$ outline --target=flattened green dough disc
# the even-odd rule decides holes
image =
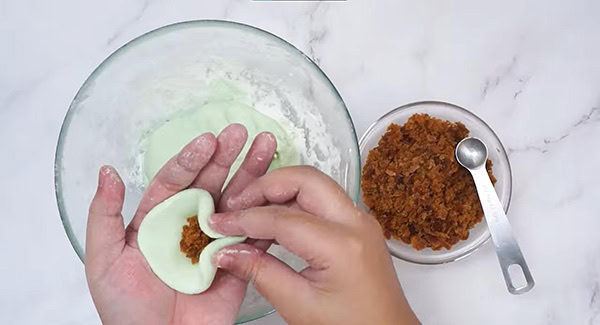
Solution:
[[[277,139],[277,152],[269,168],[271,170],[285,166],[297,165],[301,162],[299,156],[291,139],[284,129],[274,120],[251,107],[234,101],[222,101],[212,102],[193,110],[182,112],[166,122],[152,133],[147,140],[143,169],[147,181],[151,180],[162,166],[196,136],[208,132],[218,135],[224,128],[233,123],[239,123],[245,126],[248,132],[248,141],[238,157],[231,167],[230,176],[238,169],[249,148],[254,137],[261,132],[267,131],[272,133]]]
[[[212,264],[211,258],[214,253],[224,247],[243,242],[246,237],[226,237],[213,231],[208,226],[208,219],[214,212],[214,203],[212,197],[207,191],[200,189],[189,189],[178,193],[156,206],[146,215],[141,224],[138,233],[138,246],[149,265],[157,277],[174,290],[188,294],[198,294],[209,288],[215,276],[217,268]],[[183,226],[187,224],[187,218],[191,217],[197,215],[201,230],[211,238],[217,238],[205,247],[200,256],[199,263],[193,264],[179,248]]]

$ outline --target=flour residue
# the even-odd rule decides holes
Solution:
[[[339,167],[341,162],[341,155],[339,149],[335,147],[322,117],[314,113],[319,111],[313,107],[305,107],[313,104],[299,98],[292,98],[299,95],[285,89],[281,89],[260,83],[246,69],[233,73],[230,66],[229,71],[217,69],[207,71],[203,95],[199,97],[196,93],[191,99],[181,99],[182,106],[165,109],[165,115],[148,123],[140,133],[139,147],[134,159],[135,168],[129,171],[136,187],[142,188],[148,183],[143,174],[144,155],[148,136],[165,122],[182,112],[193,109],[215,101],[231,101],[248,105],[276,121],[287,132],[292,143],[300,157],[300,164],[314,166],[329,175],[333,175]],[[156,92],[148,92],[148,101],[157,96],[167,94],[171,97],[178,93],[186,97],[185,89],[180,89],[185,83],[177,82],[178,89],[170,91],[164,89]],[[190,91],[199,87],[196,81]],[[290,101],[294,101],[297,105],[292,105]]]

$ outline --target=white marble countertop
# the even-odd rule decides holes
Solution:
[[[0,229],[0,324],[65,324],[100,323],[86,287],[82,265],[70,245],[60,223],[54,196],[53,165],[55,146],[61,122],[76,91],[93,69],[115,49],[142,33],[173,22],[205,18],[234,20],[258,26],[285,38],[313,58],[331,78],[348,105],[360,135],[381,114],[401,104],[424,99],[440,99],[465,106],[489,122],[509,150],[514,176],[513,198],[509,217],[538,285],[527,295],[513,296],[506,291],[491,243],[466,259],[443,266],[419,266],[395,260],[395,266],[410,303],[424,324],[600,324],[600,193],[598,168],[600,129],[600,2],[591,0],[426,1],[254,2],[249,0],[195,1],[114,0],[93,2],[70,0],[42,1],[1,0],[0,7],[0,142],[2,146],[0,203],[3,225]],[[252,324],[281,324],[282,320],[273,314]]]

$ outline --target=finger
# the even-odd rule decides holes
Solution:
[[[88,276],[94,277],[104,273],[104,272],[121,253],[125,244],[125,233],[123,219],[121,212],[123,205],[125,188],[123,183],[117,172],[111,166],[103,166],[100,171],[97,191],[90,205],[87,227],[86,242],[86,258],[85,265]]]
[[[238,194],[247,186],[259,177],[266,173],[271,163],[277,148],[277,142],[275,137],[270,132],[263,132],[256,136],[245,158],[240,167],[224,190],[219,205],[219,211],[228,211],[227,206],[225,203],[231,196]]]
[[[245,242],[245,243],[253,246],[261,250],[266,251],[267,251],[274,242],[273,240],[261,240],[250,238],[248,238]]]
[[[281,206],[265,206],[242,210],[215,214],[209,218],[209,225],[221,234],[234,236],[243,235],[254,239],[275,240],[291,252],[304,259],[314,268],[323,269],[328,267],[327,262],[338,253],[336,249],[339,245],[343,226],[298,210],[294,210]]]
[[[238,210],[270,203],[283,204],[295,199],[299,207],[306,212],[332,220],[343,222],[356,216],[354,204],[339,185],[331,178],[314,168],[306,166],[282,167],[256,180],[249,185],[240,193],[229,198],[226,203],[228,210]]]
[[[215,202],[218,202],[223,185],[227,178],[232,165],[242,150],[247,140],[247,131],[243,125],[239,124],[231,124],[220,133],[217,139],[217,146],[214,154],[212,158],[194,181],[191,187],[204,189],[211,193]]]
[[[298,303],[305,301],[312,301],[312,289],[309,282],[287,265],[273,256],[248,244],[239,244],[222,249],[213,256],[213,262],[218,266],[226,270],[237,277],[247,281],[252,281],[257,290],[269,301],[273,303],[275,308],[284,314],[287,312],[286,308],[296,308]],[[293,293],[294,303],[290,303],[290,293]]]
[[[132,231],[136,232],[142,220],[149,211],[155,206],[176,193],[188,187],[194,180],[210,159],[215,151],[216,147],[216,139],[211,133],[206,133],[193,140],[188,144],[175,156],[168,161],[158,172],[145,192],[141,200],[133,219],[128,227],[128,231]]]

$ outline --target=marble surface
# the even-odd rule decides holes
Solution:
[[[491,243],[466,259],[443,266],[419,266],[395,260],[397,272],[411,305],[424,324],[600,324],[600,192],[598,171],[600,126],[600,2],[592,0],[423,1],[255,2],[248,0],[203,1],[66,1],[0,0],[0,143],[2,147],[0,201],[2,224],[0,231],[0,314],[1,324],[93,324],[100,323],[86,287],[82,265],[72,249],[60,223],[53,191],[53,160],[58,132],[71,99],[90,72],[114,50],[140,34],[169,23],[204,18],[233,20],[255,25],[285,38],[316,60],[332,80],[347,103],[360,135],[381,114],[401,104],[424,99],[440,99],[466,106],[488,122],[509,149],[514,176],[513,201],[508,215],[538,285],[531,293],[514,297],[506,291]],[[281,319],[273,314],[252,324],[281,324]]]

